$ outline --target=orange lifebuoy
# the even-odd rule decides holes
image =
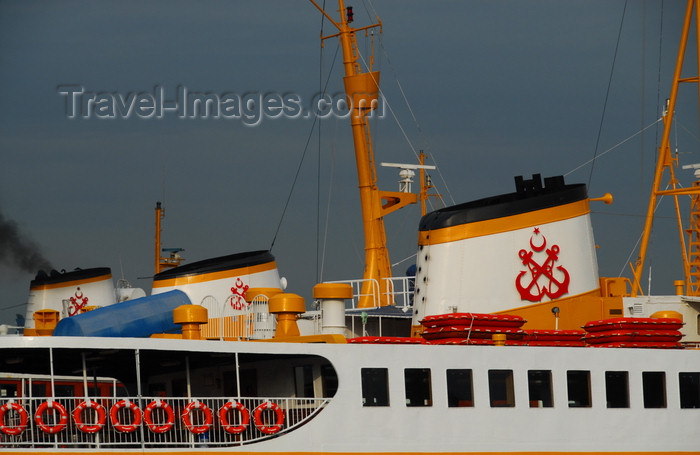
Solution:
[[[182,420],[188,430],[194,434],[202,434],[210,430],[213,420],[212,412],[206,404],[198,401],[195,401],[188,404],[183,411],[182,416]],[[192,423],[190,414],[194,409],[199,409],[204,415],[205,423],[200,425],[193,425]]]
[[[28,421],[28,415],[25,409],[20,404],[12,402],[8,402],[1,406],[0,407],[0,431],[6,435],[14,436],[22,433],[26,429]],[[8,411],[13,410],[19,414],[20,421],[18,425],[5,425],[5,417]]]
[[[284,413],[280,407],[275,403],[267,401],[255,408],[253,417],[256,428],[260,431],[266,434],[274,434],[278,432],[282,429],[285,420]],[[275,423],[272,425],[265,425],[262,418],[262,413],[267,410],[270,410],[274,412],[275,416]]]
[[[229,401],[222,406],[219,411],[219,417],[223,430],[231,434],[239,434],[246,430],[250,421],[250,412],[242,403]],[[229,420],[228,413],[232,410],[237,410],[241,415],[241,420],[240,425],[232,425]]]
[[[161,434],[170,430],[174,425],[174,412],[171,406],[166,402],[159,400],[155,400],[148,404],[145,409],[143,418],[151,432]],[[166,414],[166,422],[161,425],[155,424],[152,419],[152,412],[156,409],[162,409]]]
[[[54,434],[63,430],[66,426],[68,422],[68,415],[64,406],[57,402],[52,400],[48,400],[41,404],[37,409],[35,416],[35,421],[40,429],[44,432],[50,434]],[[43,417],[44,412],[49,409],[58,412],[59,416],[59,422],[54,425],[49,425],[44,422]]]
[[[142,413],[139,407],[133,402],[125,400],[121,400],[113,405],[110,410],[110,420],[114,428],[118,431],[124,433],[130,433],[136,430],[141,423],[142,419]],[[132,414],[131,424],[120,423],[118,413],[122,409],[129,409]]]
[[[104,407],[95,401],[89,400],[80,403],[73,411],[72,415],[78,429],[79,430],[85,433],[96,433],[104,426],[106,418],[106,412]],[[97,415],[97,421],[93,424],[88,424],[83,421],[83,412],[87,409],[94,409]]]

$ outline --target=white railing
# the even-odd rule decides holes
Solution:
[[[395,306],[404,307],[412,307],[415,284],[415,277],[393,277],[383,279],[383,285],[381,288],[378,281],[374,279],[367,280],[363,279],[347,280],[329,281],[329,283],[346,283],[351,285],[353,289],[353,298],[349,305],[345,309],[356,309],[360,298],[365,297],[370,298],[373,303],[372,307],[379,307],[380,296],[387,296],[387,301],[393,302]],[[362,289],[365,282],[370,282],[371,293],[362,293]]]
[[[202,326],[202,336],[206,339],[270,339],[274,334],[277,320],[268,312],[268,298],[263,295],[256,296],[249,304],[242,300],[236,295],[231,295],[223,303],[219,303],[214,296],[206,296],[200,304],[208,310],[208,322]],[[234,303],[238,308],[233,308]]]
[[[413,303],[415,284],[415,277],[411,276],[412,277],[403,276],[405,277],[394,277],[385,279],[385,288],[389,290],[386,292],[391,295],[395,305],[401,307],[406,308],[411,307]]]
[[[290,431],[314,417],[330,400],[325,398],[167,398],[159,397],[123,398],[18,398],[0,402],[0,414],[3,414],[4,426],[0,432],[0,447],[19,448],[57,447],[76,448],[111,448],[226,447],[248,444]],[[84,402],[92,402],[97,404],[80,407]],[[87,426],[80,427],[81,422]]]
[[[353,298],[348,306],[346,303],[346,309],[353,309],[357,307],[358,302],[362,297],[366,297],[370,298],[373,304],[372,307],[379,307],[379,299],[380,291],[379,282],[375,279],[356,279],[352,280],[348,280],[328,281],[328,283],[342,283],[351,284],[353,291]],[[365,282],[370,283],[371,292],[367,293],[362,293],[362,289]]]
[[[263,295],[259,295],[255,296],[248,307],[249,315],[247,320],[251,321],[252,325],[252,334],[251,339],[271,339],[274,335],[276,327],[276,317],[269,313],[268,297]]]

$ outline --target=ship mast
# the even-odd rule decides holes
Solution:
[[[419,171],[420,191],[417,199],[420,201],[421,211],[421,217],[427,214],[427,202],[430,197],[432,197],[442,201],[442,195],[439,193],[428,193],[431,189],[435,188],[430,177],[426,171],[430,166],[425,166],[425,159],[429,156],[421,150],[419,153]]]
[[[691,266],[685,243],[678,196],[683,195],[700,195],[700,189],[697,185],[690,188],[678,188],[678,182],[675,176],[675,166],[677,166],[677,157],[672,157],[670,145],[670,136],[673,116],[675,111],[679,85],[684,82],[693,82],[697,84],[700,93],[699,77],[682,78],[681,74],[695,8],[700,16],[700,0],[688,0],[672,85],[670,97],[663,115],[664,127],[661,143],[659,148],[654,177],[638,259],[633,268],[633,279],[631,295],[636,296],[641,293],[641,277],[647,252],[653,221],[654,213],[658,198],[665,195],[673,196],[682,252],[686,295],[694,295],[698,293],[698,289],[692,289]],[[698,55],[698,65],[700,65],[700,20],[696,16],[696,51]],[[661,190],[661,182],[667,168],[668,169],[670,190]]]
[[[155,211],[155,228],[154,257],[155,261],[154,268],[154,274],[157,274],[168,268],[171,268],[179,266],[183,259],[178,253],[185,250],[181,248],[161,248],[161,241],[162,221],[165,216],[165,211],[161,203],[157,201]],[[170,253],[169,257],[165,257],[161,255],[161,251],[168,252]]]
[[[690,220],[689,226],[687,230],[688,237],[689,259],[689,281],[687,281],[687,288],[686,295],[697,295],[700,291],[700,190],[691,197]],[[696,179],[691,186],[695,189],[700,189],[700,172],[697,170],[700,169],[700,164],[694,164],[692,165],[684,165],[682,169],[695,169],[695,175]]]
[[[391,298],[391,264],[386,243],[386,237],[383,217],[388,214],[409,204],[417,202],[417,195],[409,193],[382,191],[378,190],[374,155],[369,124],[372,110],[376,109],[379,91],[379,72],[370,69],[364,73],[358,61],[359,55],[356,39],[356,32],[381,26],[381,21],[369,26],[354,28],[349,25],[353,20],[352,6],[346,8],[343,0],[339,0],[340,21],[336,21],[319,6],[314,0],[310,0],[339,31],[335,34],[321,37],[322,40],[334,37],[339,38],[343,54],[345,91],[351,112],[351,124],[356,160],[365,242],[365,268],[358,306],[364,308],[394,304]]]

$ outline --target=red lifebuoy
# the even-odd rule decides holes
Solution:
[[[9,402],[1,406],[0,407],[0,431],[6,435],[14,436],[22,433],[26,429],[28,421],[28,415],[25,409],[17,403]],[[20,420],[18,425],[5,425],[5,417],[8,411],[12,410],[18,413]]]
[[[198,401],[194,401],[189,403],[184,409],[181,417],[186,428],[193,434],[202,434],[210,430],[213,420],[212,412],[206,404]],[[200,425],[193,425],[192,423],[190,414],[195,408],[203,412],[205,423]]]
[[[97,432],[104,426],[106,418],[106,412],[104,407],[95,401],[89,400],[80,403],[73,411],[72,415],[78,429],[83,432],[92,434]],[[83,421],[83,412],[88,409],[94,409],[97,415],[97,421],[93,424],[89,424]]]
[[[171,406],[166,402],[159,400],[155,400],[148,404],[145,409],[143,418],[151,432],[161,434],[170,430],[174,425],[174,412]],[[156,409],[162,409],[166,414],[166,422],[161,425],[155,424],[152,419],[152,412]]]
[[[40,429],[44,432],[50,434],[54,434],[63,430],[66,426],[68,422],[68,415],[64,406],[59,403],[52,400],[48,400],[41,404],[37,409],[35,416],[35,421]],[[54,425],[49,425],[44,422],[43,415],[45,411],[50,410],[58,412],[59,416],[59,422]]]
[[[229,401],[222,406],[219,411],[219,417],[223,430],[231,434],[239,434],[246,430],[250,421],[250,412],[242,403]],[[232,425],[229,420],[228,413],[232,410],[236,410],[241,414],[240,421],[240,425]]]
[[[266,434],[274,434],[278,432],[282,429],[285,420],[284,413],[280,407],[275,403],[267,401],[255,408],[253,417],[256,428],[260,431]],[[267,410],[270,410],[274,412],[275,416],[275,423],[271,425],[265,425],[262,418],[262,413]]]
[[[139,407],[133,402],[125,400],[121,400],[113,405],[110,410],[110,420],[114,428],[118,431],[124,433],[130,433],[136,430],[141,423],[142,419],[142,413]],[[129,409],[132,415],[131,424],[120,423],[118,414],[120,409]]]

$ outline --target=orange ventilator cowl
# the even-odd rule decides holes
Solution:
[[[280,293],[270,298],[268,303],[269,307],[269,312],[277,315],[277,327],[275,333],[275,338],[299,336],[300,334],[296,321],[297,315],[306,312],[304,298],[296,294],[288,293]]]
[[[313,287],[313,297],[316,299],[351,299],[353,295],[352,285],[345,283],[319,283]]]
[[[250,303],[256,296],[262,295],[269,299],[275,295],[282,293],[284,292],[278,288],[266,287],[253,287],[255,288],[250,288],[245,291],[244,295],[246,302]]]
[[[182,335],[183,339],[202,339],[200,329],[200,325],[208,322],[208,318],[207,309],[199,305],[182,305],[173,310],[173,319],[174,323],[182,325]]]
[[[58,311],[50,309],[45,309],[34,312],[33,316],[36,332],[35,334],[39,336],[51,336],[60,318]]]

